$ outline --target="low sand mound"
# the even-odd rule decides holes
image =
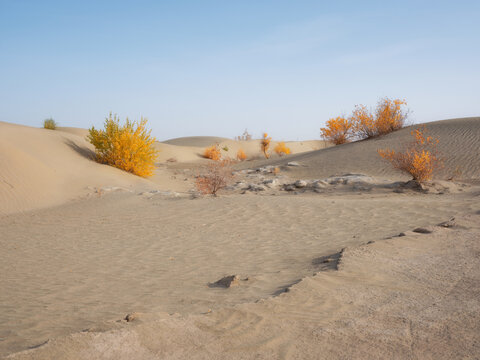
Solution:
[[[298,162],[301,166],[291,167],[293,176],[304,178],[321,178],[348,173],[360,173],[372,176],[384,177],[392,179],[408,179],[406,175],[402,175],[378,155],[377,149],[389,148],[400,151],[404,145],[412,141],[411,131],[421,125],[415,125],[379,138],[360,141],[302,154],[290,156],[282,160],[271,160],[256,164],[260,166],[264,164],[284,165],[288,162]],[[425,124],[430,135],[438,138],[440,142],[438,148],[444,158],[444,169],[440,171],[440,177],[447,178],[454,176],[461,179],[480,179],[480,117],[438,121]]]
[[[110,186],[125,187],[140,186],[145,188],[149,186],[149,181],[108,166],[101,165],[91,160],[93,152],[91,145],[87,143],[81,129],[67,129],[68,131],[54,131],[11,124],[0,122],[0,215],[60,204],[88,193],[87,187],[101,187]]]
[[[183,137],[171,139],[161,142],[165,144],[180,146],[197,147],[206,147],[212,145],[216,143],[220,143],[229,139],[221,137],[205,136],[193,136],[189,137]]]

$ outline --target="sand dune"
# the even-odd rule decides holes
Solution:
[[[186,162],[191,163],[204,162],[203,154],[206,147],[217,144],[221,152],[221,156],[224,158],[236,159],[238,150],[242,149],[249,160],[262,160],[264,157],[260,150],[260,140],[238,141],[221,138],[207,137],[200,137],[200,140],[195,137],[174,139],[166,142],[157,142],[156,145],[160,152],[158,162],[164,162],[168,160],[174,160],[178,162]],[[303,153],[325,148],[331,146],[324,141],[320,140],[310,140],[306,141],[293,141],[285,143],[291,150],[293,154]],[[279,141],[272,141],[271,146],[272,159],[280,157],[273,151]]]
[[[209,146],[216,143],[220,143],[224,141],[229,140],[228,138],[208,136],[193,136],[189,137],[183,137],[166,140],[161,142],[166,144],[179,146],[196,147],[201,147],[203,148]]]
[[[6,214],[60,204],[85,195],[91,192],[87,187],[133,187],[146,188],[150,187],[150,183],[145,180],[108,166],[98,164],[91,160],[92,148],[85,140],[82,132],[77,129],[70,131],[54,131],[4,123],[0,121],[0,214]]]
[[[280,186],[257,192],[226,191],[220,198],[190,196],[195,174],[208,160],[201,157],[205,144],[188,137],[176,143],[156,143],[161,151],[155,176],[146,180],[91,161],[91,147],[85,140],[85,129],[64,128],[54,131],[0,123],[0,289],[0,356],[11,354],[12,359],[206,359],[239,358],[372,359],[399,358],[427,359],[478,358],[480,354],[480,274],[479,241],[480,117],[427,123],[433,135],[440,137],[440,149],[446,156],[446,175],[458,166],[468,183],[451,184],[446,190],[429,194],[391,188],[331,186],[328,191],[282,191]],[[397,147],[409,139],[411,129],[405,129],[382,138],[328,148],[323,141],[288,142],[295,154],[281,158],[261,159],[258,140],[240,142],[221,138],[222,155],[231,157],[241,146],[253,160],[234,165],[239,169],[269,164],[281,166],[280,174],[243,171],[244,181],[315,179],[337,174],[358,173],[394,180],[407,179],[379,159],[376,148]],[[224,276],[236,274],[242,279],[237,286],[227,289],[207,286]],[[450,228],[435,226],[455,216],[455,226]],[[133,312],[138,313],[135,321],[128,323],[120,319]],[[411,232],[419,226],[431,234]],[[299,162],[299,166],[282,166],[291,161]],[[103,187],[120,191],[94,191]]]
[[[58,127],[57,126],[56,131],[60,131],[68,133],[79,136],[79,137],[86,138],[88,134],[89,133],[87,129],[72,127]]]
[[[357,173],[394,179],[407,179],[379,157],[376,149],[390,148],[395,149],[401,149],[403,145],[411,141],[412,126],[376,139],[366,140],[306,153],[290,156],[280,160],[275,159],[259,162],[254,165],[261,166],[267,164],[274,164],[281,165],[293,161],[300,162],[304,166],[291,168],[291,175],[300,178],[319,178],[350,173]],[[425,124],[430,134],[439,139],[439,150],[444,158],[445,168],[439,174],[443,177],[449,177],[458,173],[457,178],[468,179],[480,179],[480,117],[438,121]],[[244,167],[250,167],[252,164],[245,164]]]

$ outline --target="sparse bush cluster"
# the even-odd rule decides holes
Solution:
[[[426,128],[424,127],[413,130],[412,133],[414,139],[403,152],[399,152],[389,149],[382,149],[378,150],[379,155],[390,162],[395,168],[403,172],[412,176],[414,180],[420,183],[431,180],[435,172],[442,164],[441,160],[439,157],[437,149],[438,139],[426,135]]]
[[[333,118],[328,120],[325,127],[320,129],[321,135],[324,139],[332,142],[337,145],[348,142],[352,139],[364,139],[371,138],[387,134],[400,129],[403,127],[408,116],[408,111],[403,108],[407,104],[404,100],[384,98],[379,101],[374,114],[363,105],[357,105],[349,118],[341,117]]]
[[[206,167],[204,174],[197,176],[195,183],[197,190],[203,194],[211,194],[217,196],[218,191],[226,187],[228,183],[233,176],[232,174],[231,163],[229,160],[222,160],[220,161],[210,162]]]
[[[96,160],[101,163],[107,164],[143,177],[151,176],[155,167],[154,163],[158,153],[154,146],[155,138],[150,135],[151,131],[146,129],[147,119],[142,119],[138,122],[132,122],[127,118],[125,123],[122,126],[118,117],[110,113],[104,124],[104,129],[97,130],[93,127],[89,130],[89,134],[86,139],[95,147]]]
[[[49,118],[44,120],[43,126],[45,129],[54,130],[57,128],[57,124],[53,118]]]

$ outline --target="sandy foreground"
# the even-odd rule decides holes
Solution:
[[[141,179],[92,161],[84,130],[68,128],[50,131],[0,123],[0,274],[0,310],[0,356],[16,359],[142,359],[283,358],[336,359],[362,358],[477,359],[480,355],[480,122],[478,118],[434,122],[428,126],[440,139],[447,162],[441,176],[454,180],[439,182],[426,193],[400,187],[395,181],[406,180],[374,156],[377,147],[400,145],[409,135],[408,128],[382,139],[329,148],[321,142],[290,143],[294,154],[289,157],[250,161],[237,165],[237,184],[217,198],[191,196],[194,176],[207,161],[200,157],[205,138],[185,138],[157,144],[162,151],[156,174],[151,180]],[[253,157],[259,145],[215,138],[230,153],[241,147]],[[227,275],[238,275],[238,284],[229,288],[216,288],[208,285]],[[284,186],[303,178],[309,185],[293,191],[284,191]],[[317,186],[313,179],[335,179]],[[348,173],[359,173],[367,176],[334,177]],[[270,165],[281,169],[276,175],[268,171]],[[129,323],[124,316],[134,313]]]

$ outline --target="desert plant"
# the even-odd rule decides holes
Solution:
[[[247,129],[245,129],[244,133],[240,136],[235,137],[235,140],[240,141],[248,141],[252,139],[252,135],[248,133]]]
[[[95,147],[96,160],[101,163],[107,164],[143,177],[151,176],[155,167],[154,163],[158,153],[154,146],[155,138],[151,136],[151,130],[146,130],[147,119],[142,118],[139,122],[131,121],[127,118],[124,124],[121,126],[119,117],[110,113],[104,124],[104,129],[97,130],[93,127],[89,130],[89,134],[86,139]]]
[[[271,138],[270,136],[269,138],[267,133],[264,133],[260,143],[261,147],[261,150],[266,158],[268,159],[271,156],[268,154],[268,150],[270,146]]]
[[[233,176],[232,174],[231,163],[229,160],[222,160],[220,161],[212,162],[208,164],[205,170],[204,174],[197,176],[195,183],[197,190],[203,194],[211,194],[217,196],[218,191],[226,187]]]
[[[45,129],[54,130],[56,129],[57,125],[57,124],[53,118],[49,118],[44,120],[43,126]]]
[[[209,159],[217,161],[221,159],[221,153],[218,144],[216,144],[206,148],[204,151],[204,157]]]
[[[335,145],[339,145],[348,142],[352,136],[353,124],[351,120],[344,117],[339,116],[339,117],[329,119],[326,124],[326,128],[321,128],[321,135],[325,140],[333,142]]]
[[[225,146],[221,149],[224,150],[226,152],[230,151],[229,150],[228,146]]]
[[[408,111],[403,108],[407,101],[397,99],[391,100],[387,98],[379,100],[374,115],[363,105],[356,106],[349,121],[352,125],[354,135],[360,139],[370,138],[380,136],[402,128],[403,127],[408,116]]]
[[[391,101],[389,98],[385,98],[380,100],[377,106],[375,114],[376,123],[376,127],[379,135],[383,135],[400,129],[403,127],[408,116],[408,110],[401,108],[407,104],[405,100],[396,99]]]
[[[246,160],[247,157],[243,149],[239,149],[236,156],[237,160],[242,161]]]
[[[437,146],[439,140],[426,135],[426,128],[424,127],[413,130],[412,133],[414,139],[403,152],[396,152],[390,149],[379,149],[378,152],[381,157],[389,161],[395,168],[412,176],[414,180],[420,183],[431,180],[435,171],[441,166],[441,160],[438,155]]]
[[[277,143],[276,147],[275,145],[274,151],[280,156],[287,155],[291,153],[291,150],[286,145],[284,141]]]

